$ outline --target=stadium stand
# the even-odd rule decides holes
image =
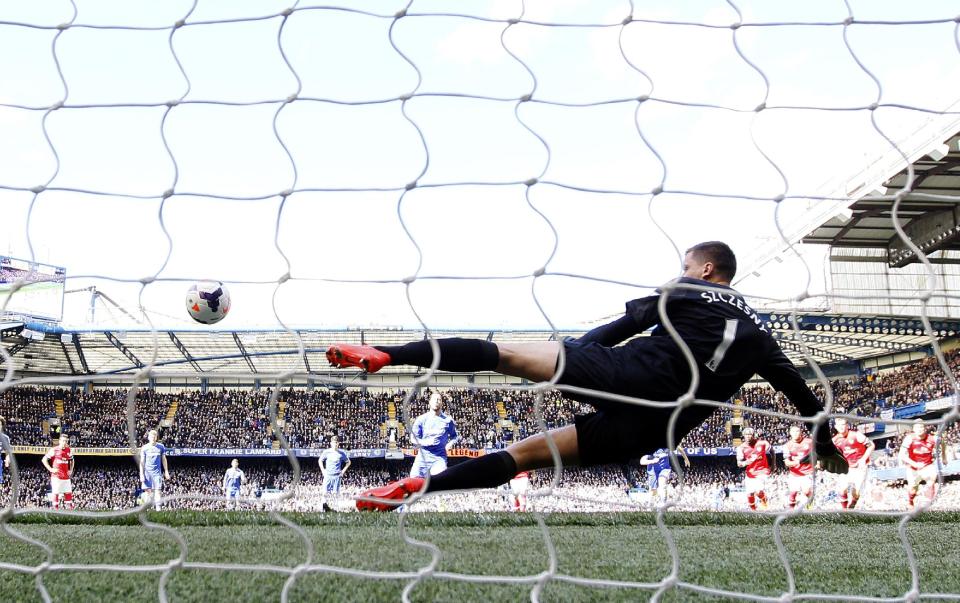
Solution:
[[[170,448],[279,448],[270,429],[268,404],[273,391],[232,389],[164,391],[138,389],[136,396],[138,442],[142,442],[148,429],[160,428],[162,441]],[[361,389],[287,389],[278,392],[278,416],[292,448],[318,449],[326,447],[332,434],[338,435],[346,449],[385,448],[392,443],[409,449],[410,443],[403,431],[404,391],[368,391]],[[0,414],[7,418],[7,431],[16,446],[48,446],[61,429],[70,435],[74,448],[127,448],[127,388],[74,389],[22,385],[0,394]],[[538,430],[534,394],[527,391],[453,388],[442,390],[460,432],[459,448],[499,449]],[[951,395],[950,385],[933,357],[883,371],[830,380],[836,411],[878,420],[882,412]],[[539,508],[566,511],[607,509],[647,501],[645,467],[636,465],[564,470],[558,492],[572,496],[538,498]],[[681,442],[687,448],[730,447],[733,440],[731,424],[750,425],[776,444],[786,439],[789,422],[749,412],[749,407],[792,413],[791,404],[764,384],[745,386],[735,397],[737,409],[720,409]],[[125,457],[80,456],[74,481],[78,508],[96,510],[131,508],[140,497],[136,466]],[[696,457],[674,499],[682,509],[725,509],[737,496],[741,475],[730,457]],[[174,457],[167,495],[220,495],[219,486],[228,458]],[[241,462],[249,481],[243,495],[264,501],[290,485],[293,476],[288,464],[281,458],[244,458]],[[356,459],[344,484],[343,498],[407,473],[411,460]],[[444,496],[417,506],[419,510],[506,510],[504,493],[477,492]],[[18,505],[28,507],[46,506],[47,476],[34,455],[19,454],[21,486]],[[297,497],[281,504],[287,510],[315,511],[322,478],[313,459],[305,459]],[[554,392],[544,393],[542,409],[548,428],[568,423],[586,407]],[[895,433],[882,439],[872,462],[875,470],[896,467],[900,436]],[[867,504],[876,510],[902,506],[901,482],[894,481],[879,488]],[[949,479],[936,504],[960,506],[960,481]],[[407,411],[411,418],[427,410],[429,389],[412,400]],[[960,426],[952,423],[944,434],[952,453],[959,447]],[[223,502],[179,500],[176,508],[219,508]],[[821,504],[833,505],[830,474],[823,475]],[[534,475],[533,487],[548,487],[554,475],[547,471]],[[960,370],[960,350],[946,354],[952,372]],[[0,490],[2,501],[9,495],[9,485]],[[778,499],[778,485],[772,486],[772,497]]]
[[[202,393],[198,390],[161,393],[147,389],[138,390],[136,405],[139,442],[149,429],[158,428],[174,399],[179,404],[171,426],[161,428],[162,438],[169,447],[222,448],[271,448],[276,438],[270,431],[268,403],[272,392],[266,387],[259,391],[223,389]],[[76,447],[128,447],[126,415],[127,390],[119,387],[86,392],[50,387],[16,387],[0,395],[0,416],[6,416],[11,440],[19,445],[47,445],[57,428],[48,426],[57,419]],[[279,402],[285,433],[294,448],[324,448],[330,435],[337,434],[347,448],[379,448],[387,446],[390,433],[385,427],[391,403],[400,413],[405,391],[319,390],[291,389],[280,391]],[[502,448],[539,430],[534,409],[535,395],[526,391],[451,389],[445,391],[448,412],[456,419],[461,448]],[[952,395],[950,385],[934,358],[929,358],[882,372],[831,380],[835,411],[876,419],[881,411]],[[749,385],[733,398],[743,404],[742,419],[772,441],[783,441],[790,423],[748,411],[752,408],[794,413],[791,403],[766,385]],[[721,408],[683,440],[682,445],[692,447],[729,446],[731,436],[729,426],[735,411]],[[588,408],[553,391],[544,395],[543,412],[548,428],[571,423],[576,414]],[[412,418],[427,410],[428,389],[411,402],[409,413]],[[960,350],[946,354],[953,373],[960,371]],[[62,400],[64,414],[58,418],[55,403]],[[823,399],[823,390],[818,383],[814,392]]]

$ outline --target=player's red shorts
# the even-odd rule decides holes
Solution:
[[[72,493],[72,484],[70,479],[60,479],[56,477],[51,477],[51,492],[54,494],[61,494]]]

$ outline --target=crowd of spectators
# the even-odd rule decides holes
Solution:
[[[129,390],[122,388],[108,388],[76,393],[65,390],[61,392],[65,412],[61,418],[61,430],[70,435],[73,447],[129,447],[129,441],[127,416]],[[135,401],[136,423],[139,443],[146,431],[157,427],[175,396],[148,389],[141,388],[136,391]]]
[[[0,415],[6,418],[6,433],[11,438],[11,442],[22,445],[40,445],[49,444],[49,438],[45,437],[42,424],[56,416],[55,407],[55,401],[59,391],[63,391],[58,388],[28,387],[14,387],[6,390],[0,394]]]
[[[137,442],[142,442],[148,429],[160,428],[165,445],[176,448],[279,448],[269,417],[269,402],[276,393],[278,418],[283,434],[293,448],[324,448],[332,435],[338,435],[344,448],[385,448],[392,443],[404,447],[413,445],[402,427],[427,410],[428,390],[421,391],[408,402],[406,390],[289,388],[274,392],[268,388],[254,390],[234,389],[159,391],[143,388],[136,390]],[[85,392],[82,388],[12,387],[0,394],[0,416],[5,416],[12,442],[19,445],[48,445],[60,429],[71,436],[74,447],[129,447],[127,427],[128,390],[121,388],[100,388]],[[590,407],[563,397],[558,391],[535,391],[520,389],[445,389],[446,410],[455,420],[460,437],[459,448],[501,448],[541,430],[536,407],[539,399],[543,420],[548,428],[572,423],[575,414],[591,411]],[[951,395],[950,384],[934,357],[893,369],[830,381],[835,411],[872,418],[885,409]],[[767,385],[747,385],[734,396],[736,408],[720,408],[682,440],[683,447],[729,447],[739,427],[751,426],[772,443],[784,442],[795,408],[785,397]],[[947,353],[948,366],[956,373],[960,367],[960,351]],[[172,424],[163,427],[162,420],[175,401],[178,405]],[[781,413],[786,417],[757,414],[753,408]],[[826,398],[820,383],[812,387],[821,400]],[[63,401],[63,416],[56,415],[56,400]],[[388,418],[400,421],[397,428],[388,428]]]
[[[285,401],[284,433],[293,448],[321,448],[327,446],[331,435],[337,434],[344,448],[385,448],[386,433],[382,426],[388,418],[388,404],[395,401],[398,413],[403,396],[388,392],[365,392],[359,389],[319,389],[312,391],[289,389],[280,392],[280,399]]]
[[[266,389],[259,391],[221,390],[204,393],[197,391],[185,391],[181,393],[178,408],[173,424],[164,430],[161,438],[166,446],[176,448],[185,447],[236,448],[272,448],[273,435],[270,429],[268,404],[271,392]]]

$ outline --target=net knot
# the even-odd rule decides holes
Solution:
[[[181,100],[177,99],[173,99],[174,100],[167,101],[165,104],[168,108],[172,108],[179,105]]]
[[[784,193],[776,196],[772,199],[774,203],[779,203],[783,201],[784,201],[785,197]]]
[[[34,194],[38,194],[46,190],[46,186],[44,185],[39,185],[37,186],[33,187],[29,190]]]
[[[183,27],[185,24],[185,19],[178,19],[174,24],[173,28],[176,29]]]
[[[663,188],[662,186],[658,186],[651,190],[651,195],[658,195],[662,193],[663,193]]]
[[[766,103],[764,102],[756,106],[754,110],[755,112],[759,112],[765,110],[766,108]]]
[[[730,25],[730,29],[732,30],[736,30],[740,28],[742,24],[740,23],[733,23]]]
[[[537,184],[538,180],[537,178],[531,178],[525,181],[524,180],[524,185],[529,187],[534,185]]]
[[[69,29],[72,25],[69,23],[62,23],[56,26],[56,30],[63,31]]]
[[[289,195],[293,194],[293,189],[285,189],[279,193],[280,198],[285,198],[291,196]]]
[[[399,19],[405,17],[407,14],[406,8],[395,13],[394,17],[395,19]]]
[[[875,102],[870,104],[867,108],[868,110],[872,112],[877,110],[879,106],[877,102]]]
[[[632,14],[624,18],[621,22],[621,24],[625,26],[628,25],[633,22],[633,18]]]
[[[830,418],[830,414],[827,411],[823,410],[808,418],[810,423],[818,424],[828,424]]]
[[[151,284],[156,281],[156,276],[146,276],[142,278],[138,281],[143,285],[147,285]]]
[[[290,280],[291,276],[289,272],[287,272],[281,276],[278,280],[278,284],[283,284]]]
[[[545,267],[541,267],[534,271],[533,276],[535,277],[539,277],[544,275],[546,270]]]
[[[907,603],[911,603],[915,602],[919,600],[919,593],[917,589],[913,589],[904,594],[904,598]]]
[[[51,565],[49,561],[44,561],[33,569],[32,573],[34,576],[39,575],[47,571]]]
[[[639,96],[638,96],[636,100],[640,103],[647,102],[645,101],[649,100],[649,94],[644,94]]]
[[[848,26],[854,23],[854,19],[851,15],[842,22],[844,26]]]
[[[679,407],[684,408],[694,405],[696,398],[691,392],[686,393],[678,399],[678,403]]]
[[[168,189],[164,191],[163,190],[162,196],[161,194],[162,199],[166,199],[174,195],[175,194],[173,189]]]
[[[284,17],[287,17],[294,13],[294,9],[289,7],[281,11],[280,15]]]
[[[410,276],[404,277],[401,282],[406,285],[407,285],[411,284],[417,280],[417,279],[416,275],[412,275]]]
[[[520,97],[520,102],[529,102],[532,98],[532,94],[526,94]]]
[[[413,181],[405,185],[405,190],[408,191],[415,189],[417,186],[417,181]]]

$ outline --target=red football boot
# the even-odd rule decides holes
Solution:
[[[391,361],[390,355],[371,346],[344,344],[334,344],[327,349],[326,356],[331,365],[338,368],[353,367],[358,367],[369,373],[374,373],[380,370],[383,366],[388,365]]]
[[[417,477],[408,477],[380,487],[369,489],[361,493],[361,496],[395,500],[395,503],[366,500],[357,500],[356,506],[359,511],[392,511],[412,495],[423,489],[424,479]]]

